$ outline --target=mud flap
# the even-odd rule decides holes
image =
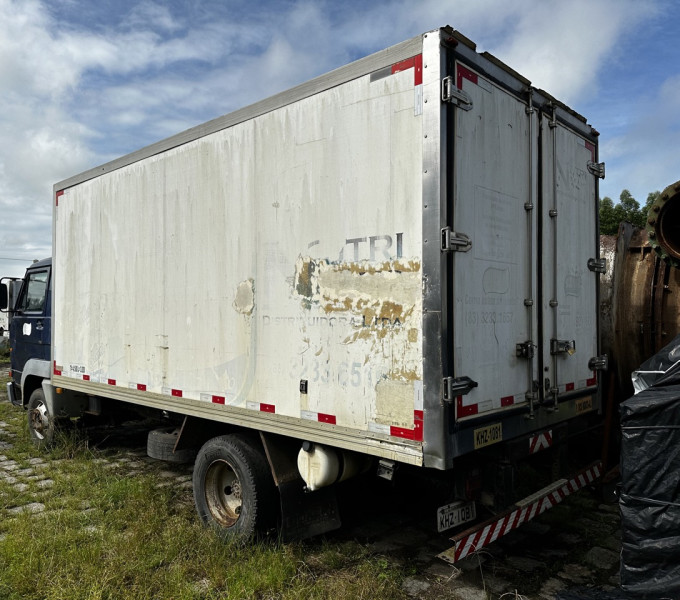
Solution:
[[[297,466],[297,454],[301,445],[298,440],[272,434],[260,433],[262,441],[275,483],[279,490],[281,507],[281,536],[284,541],[298,540],[318,535],[337,529],[341,526],[335,488],[331,486],[310,492],[306,491],[304,482],[299,473]]]

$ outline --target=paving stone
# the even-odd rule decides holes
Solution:
[[[27,469],[22,469],[15,471],[15,474],[19,476],[24,477],[32,475],[35,471],[31,468],[25,468]]]
[[[567,558],[571,553],[570,549],[562,548],[551,548],[541,552],[541,557],[547,559],[560,559]]]
[[[482,589],[476,587],[464,586],[459,587],[454,587],[452,588],[460,600],[488,600],[489,598],[487,592]]]
[[[606,570],[610,569],[619,562],[619,556],[617,553],[607,549],[599,547],[594,547],[586,553],[584,559],[586,563],[596,568]]]
[[[42,466],[47,465],[47,463],[44,459],[37,457],[36,458],[32,458],[28,460],[28,464],[30,464],[33,466]]]
[[[6,476],[2,479],[6,482],[10,484],[13,484],[17,482],[19,480],[15,477],[10,476]]]
[[[550,578],[543,584],[538,594],[540,598],[547,600],[554,600],[556,594],[562,590],[566,589],[566,584],[562,580],[555,578]]]
[[[511,583],[505,579],[492,575],[484,574],[483,579],[486,590],[492,593],[496,597],[501,596],[504,594],[512,594],[515,592],[516,584]],[[506,596],[506,598],[511,598],[515,596]]]
[[[593,577],[593,571],[584,565],[574,564],[566,564],[558,574],[559,577],[572,583],[581,584],[589,583]]]
[[[540,568],[545,568],[545,563],[531,558],[519,556],[513,556],[508,558],[506,562],[515,569],[524,572],[531,572],[536,570]]]
[[[165,470],[166,471],[160,471],[156,474],[160,477],[167,478],[173,478],[177,475],[174,472]]]
[[[431,584],[425,581],[412,577],[410,577],[405,579],[402,585],[403,590],[408,596],[413,597],[417,597],[422,594],[426,592],[431,586]]]
[[[54,483],[54,481],[50,479],[44,479],[37,482],[37,486],[40,488],[45,488],[52,487]]]
[[[26,512],[33,513],[42,513],[45,509],[45,505],[41,503],[34,502],[24,505],[11,508],[7,511],[11,514],[18,514]]]
[[[21,493],[21,492],[25,492],[29,487],[27,484],[23,483],[17,483],[12,487],[17,491]]]
[[[462,573],[460,569],[454,566],[448,564],[443,561],[437,561],[432,563],[425,569],[425,573],[435,577],[451,580],[457,579]]]
[[[621,544],[620,531],[612,534],[603,540],[602,541],[602,546],[619,554],[621,550]]]
[[[456,567],[465,572],[473,571],[480,568],[487,560],[485,554],[478,553],[470,555],[462,560],[455,563]]]

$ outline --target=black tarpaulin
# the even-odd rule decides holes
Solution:
[[[621,585],[624,590],[652,598],[680,598],[680,369],[675,350],[680,343],[680,336],[642,365],[640,370],[648,373],[656,371],[652,385],[623,403],[620,408],[622,433],[621,466],[622,486],[620,500],[622,534]]]

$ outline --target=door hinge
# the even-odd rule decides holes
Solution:
[[[471,97],[465,92],[455,86],[453,79],[450,75],[442,79],[441,88],[441,96],[443,102],[452,103],[464,110],[468,111],[472,109],[473,105]]]
[[[459,232],[455,232],[448,226],[441,230],[441,251],[446,252],[450,251],[453,252],[465,252],[469,251],[472,245],[471,239],[465,234]]]
[[[597,163],[593,161],[588,161],[587,166],[590,173],[596,176],[601,179],[605,178],[605,162]]]
[[[565,353],[571,355],[575,354],[576,351],[575,346],[575,340],[566,340],[550,339],[550,347],[551,355],[563,354]]]
[[[443,402],[453,402],[457,396],[465,395],[478,386],[478,383],[466,376],[456,378],[450,377],[443,378]]]
[[[600,356],[592,357],[589,361],[588,366],[592,371],[601,370],[608,370],[608,357],[606,354]]]
[[[530,340],[525,342],[516,344],[516,356],[519,358],[531,359],[534,358],[536,345],[534,345]]]
[[[600,273],[606,273],[606,258],[601,258],[597,259],[593,258],[590,258],[587,263],[588,269],[593,272]]]

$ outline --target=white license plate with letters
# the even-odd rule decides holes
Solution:
[[[465,502],[459,501],[438,508],[437,513],[437,522],[438,532],[441,532],[476,519],[476,510],[474,502]]]

